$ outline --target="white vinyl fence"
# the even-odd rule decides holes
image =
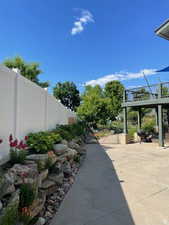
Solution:
[[[17,73],[9,69],[2,65],[0,65],[0,139],[3,139],[3,143],[0,146],[0,161],[8,156],[9,151],[9,147],[8,138],[10,134],[19,139],[21,139],[26,135],[31,132],[43,131],[52,129],[56,127],[56,124],[68,124],[69,118],[76,118],[76,114],[65,107],[51,95],[47,93],[44,89],[38,86],[34,83]]]

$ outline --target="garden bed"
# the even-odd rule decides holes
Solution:
[[[66,194],[69,190],[73,183],[86,154],[86,151],[84,147],[85,135],[87,131],[86,128],[78,125],[68,125],[57,127],[57,129],[51,132],[41,132],[33,134],[29,134],[25,139],[19,143],[10,136],[9,140],[11,148],[10,153],[10,161],[2,166],[0,180],[0,225],[48,225],[53,217],[57,212]]]

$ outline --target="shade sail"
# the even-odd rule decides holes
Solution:
[[[155,71],[157,72],[169,72],[169,66],[163,69]]]

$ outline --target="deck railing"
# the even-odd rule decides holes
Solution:
[[[162,98],[169,98],[169,82],[164,82],[166,83],[161,83],[148,86],[146,86],[130,89],[126,89],[124,95],[124,102],[127,102],[142,101],[155,99]]]

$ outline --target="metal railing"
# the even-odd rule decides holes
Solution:
[[[126,89],[124,95],[124,101],[127,102],[142,101],[155,99],[162,98],[169,98],[169,82],[164,82],[166,83],[161,83],[148,86],[138,87],[139,88]]]

